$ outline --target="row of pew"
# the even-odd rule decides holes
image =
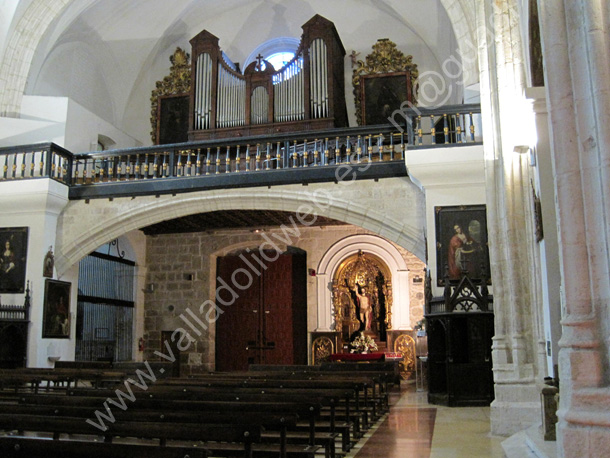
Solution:
[[[142,365],[136,372],[122,372],[111,368],[76,367],[72,368],[0,370],[0,456],[38,458],[104,457],[159,458],[226,457],[339,458],[346,454],[370,427],[386,413],[389,407],[388,394],[394,380],[394,373],[382,365],[337,363],[337,367],[324,370],[311,366],[252,366],[249,371],[224,373],[216,372],[178,378],[162,377],[163,368]]]

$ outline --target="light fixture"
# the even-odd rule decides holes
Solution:
[[[519,154],[525,154],[529,152],[530,151],[530,147],[526,145],[517,145],[519,146],[515,146],[513,152]]]
[[[536,157],[534,153],[534,151],[530,146],[524,145],[516,145],[518,146],[514,146],[513,152],[521,155],[530,153],[529,154],[529,162],[530,166],[536,166]]]

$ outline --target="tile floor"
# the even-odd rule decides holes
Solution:
[[[349,454],[346,458],[465,458],[503,458],[504,454],[500,444],[504,437],[490,437],[489,407],[476,407],[452,408],[428,404],[426,392],[416,390],[414,384],[403,384],[400,391],[391,395],[390,402],[392,406],[389,413],[373,427]]]

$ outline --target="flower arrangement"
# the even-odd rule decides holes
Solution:
[[[361,333],[358,337],[353,340],[350,345],[352,348],[350,353],[367,353],[370,351],[374,351],[378,350],[378,347],[374,340],[370,336],[366,336]]]

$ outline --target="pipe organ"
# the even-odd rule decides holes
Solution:
[[[317,14],[302,26],[303,32],[295,57],[281,68],[277,70],[261,57],[249,65],[242,73],[219,48],[219,38],[204,30],[191,40],[193,81],[190,92],[189,141],[239,136],[266,135],[278,132],[288,132],[326,129],[336,127],[348,127],[345,99],[344,74],[344,61],[345,51],[333,23]]]

